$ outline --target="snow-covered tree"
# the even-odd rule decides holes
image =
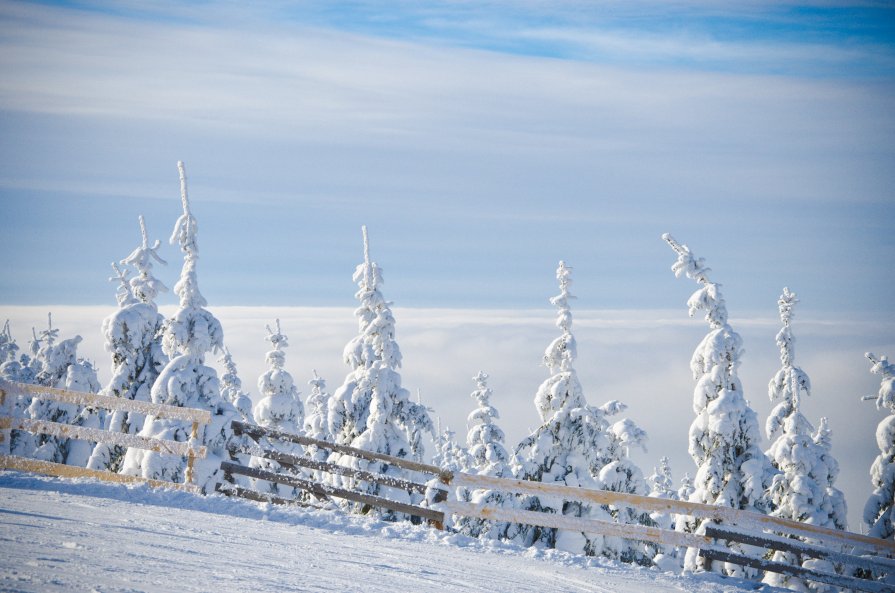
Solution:
[[[783,326],[776,339],[780,352],[782,367],[769,382],[769,396],[771,400],[781,400],[770,414],[766,424],[767,438],[777,437],[766,453],[773,465],[780,473],[774,476],[768,493],[773,508],[772,515],[829,528],[846,529],[846,508],[843,494],[832,485],[838,473],[838,465],[831,453],[831,432],[823,419],[817,433],[800,410],[801,398],[810,394],[810,381],[807,375],[794,364],[794,338],[791,327],[794,306],[798,301],[794,293],[785,287],[778,303]],[[775,551],[772,560],[829,571],[835,570],[831,563],[814,559],[802,559],[796,553]],[[768,572],[763,580],[769,584],[803,590],[809,586],[805,581],[796,577]]]
[[[687,471],[682,478],[677,493],[678,500],[689,501],[690,498],[695,490],[690,474]]]
[[[506,438],[503,430],[493,421],[500,418],[498,410],[490,402],[490,398],[493,393],[487,382],[489,375],[483,371],[479,371],[473,379],[476,384],[476,389],[470,394],[479,406],[468,415],[467,424],[471,425],[467,435],[467,447],[471,458],[472,468],[476,473],[496,477],[511,477],[511,470],[509,466],[510,456],[503,444]]]
[[[873,492],[864,506],[863,521],[868,527],[868,534],[874,537],[891,540],[895,538],[895,365],[889,362],[886,356],[878,357],[872,353],[865,354],[872,364],[870,372],[881,375],[881,384],[877,397],[867,396],[863,399],[875,399],[878,410],[886,409],[889,415],[879,423],[876,432],[876,440],[881,453],[874,461],[870,469]]]
[[[36,374],[34,367],[35,361],[27,352],[21,352],[19,347],[11,332],[9,320],[7,320],[0,335],[0,378],[9,381],[31,384],[35,382]],[[20,401],[17,397],[13,405],[18,414],[27,406],[22,406]],[[35,332],[35,342],[37,337]]]
[[[317,375],[316,368],[313,372],[313,378],[307,382],[313,388],[306,401],[307,414],[305,418],[304,431],[307,437],[328,441],[332,440],[332,434],[329,427],[328,418],[328,408],[331,395],[327,392],[325,380]]]
[[[175,224],[170,243],[178,242],[184,255],[184,262],[180,278],[173,289],[181,304],[173,317],[165,321],[162,331],[162,348],[170,359],[152,386],[150,397],[154,403],[211,410],[211,423],[203,427],[198,440],[208,448],[207,458],[195,460],[194,481],[206,491],[212,490],[220,473],[220,461],[231,458],[226,445],[233,435],[230,420],[240,417],[235,408],[221,397],[218,377],[214,369],[205,365],[205,354],[223,347],[223,332],[219,321],[204,308],[208,303],[199,291],[197,274],[198,252],[198,225],[189,208],[186,179],[183,163],[179,161],[183,213]],[[165,481],[183,482],[188,463],[185,458],[129,447],[120,472]],[[147,416],[140,436],[187,442],[190,437],[190,424],[177,420]]]
[[[402,387],[400,374],[401,354],[395,339],[395,321],[388,303],[379,289],[383,281],[381,268],[370,259],[366,228],[364,226],[364,262],[356,268],[353,279],[359,286],[356,296],[360,303],[355,312],[359,328],[358,335],[347,344],[344,353],[344,360],[351,368],[343,383],[335,392],[329,402],[329,424],[336,443],[400,457],[422,456],[422,450],[412,450],[410,439],[411,432],[432,431],[432,422],[425,407],[421,403],[411,401],[408,391]],[[363,460],[334,453],[329,460],[352,468],[404,478],[405,472],[395,466],[380,462]],[[368,494],[378,495],[384,487],[375,483],[358,483],[353,486]],[[412,502],[411,493],[392,491],[390,497],[401,502]],[[404,518],[394,512],[382,510],[379,514],[386,519]],[[335,483],[354,481],[333,476]]]
[[[139,216],[142,243],[120,263],[137,270],[137,276],[128,280],[127,269],[122,270],[116,263],[112,265],[119,283],[117,295],[119,309],[103,321],[102,329],[106,348],[112,355],[112,377],[103,390],[104,395],[149,403],[152,386],[169,359],[162,349],[160,333],[165,319],[159,312],[154,300],[158,293],[167,291],[167,287],[152,275],[153,261],[166,265],[157,252],[161,243],[157,240],[150,245],[143,216]],[[120,471],[126,447],[99,442],[94,448],[87,464],[90,469]],[[137,434],[142,430],[145,418],[142,413],[115,411],[108,415],[107,430],[118,433]]]
[[[317,375],[316,368],[313,372],[313,378],[307,382],[311,387],[311,392],[306,401],[306,414],[304,424],[304,433],[307,437],[331,442],[333,438],[329,427],[328,416],[328,407],[331,396],[327,391],[325,380]],[[316,461],[325,462],[329,455],[329,450],[315,445],[309,445],[305,451],[305,455]],[[322,482],[328,479],[328,474],[321,471],[314,471],[315,480]]]
[[[435,452],[433,456],[432,463],[444,470],[455,472],[467,471],[469,468],[469,455],[468,451],[457,443],[456,438],[456,432],[446,426],[443,430],[437,433],[434,444]]]
[[[288,346],[287,336],[282,333],[278,318],[275,331],[267,326],[268,335],[267,339],[274,348],[265,355],[269,369],[259,377],[258,386],[262,399],[254,406],[254,416],[257,424],[265,428],[293,434],[300,434],[304,416],[304,408],[292,376],[285,368],[285,353],[284,348]],[[302,447],[298,444],[278,439],[264,439],[264,447],[288,454],[299,456],[303,453]],[[294,488],[259,480],[255,488],[291,497],[296,494]],[[281,466],[275,461],[262,458],[253,458],[250,466],[274,472],[278,471]]]
[[[237,368],[231,353],[228,348],[224,348],[223,355],[219,360],[225,370],[220,379],[221,385],[221,394],[222,398],[231,403],[236,408],[240,415],[243,422],[255,424],[252,408],[252,401],[247,393],[242,390],[242,382],[238,374]]]
[[[493,390],[487,385],[488,374],[480,370],[472,380],[476,383],[476,389],[470,394],[479,406],[468,415],[467,422],[470,426],[467,436],[467,444],[470,466],[467,471],[478,474],[503,478],[513,477],[510,465],[510,455],[504,446],[505,436],[503,430],[493,421],[499,418],[499,411],[489,402]],[[514,528],[509,524],[468,517],[461,517],[455,523],[458,529],[465,534],[475,537],[497,538],[506,537],[507,531]],[[465,490],[457,495],[462,500],[502,508],[512,508],[516,506],[516,498],[500,490],[478,489],[471,491]]]
[[[727,309],[719,285],[711,281],[703,259],[694,257],[688,247],[677,242],[666,233],[663,237],[679,257],[671,269],[677,277],[684,275],[701,285],[688,301],[690,317],[702,309],[711,329],[693,353],[690,365],[696,384],[693,399],[693,409],[696,416],[689,430],[689,453],[698,467],[690,501],[761,512],[770,510],[765,492],[774,474],[771,464],[759,447],[761,437],[756,415],[745,399],[737,372],[742,354],[742,338],[729,326]],[[699,558],[695,548],[690,548],[686,554],[685,565],[686,570],[711,569],[710,564]],[[717,567],[731,574],[753,577],[758,573],[732,565],[728,568]],[[677,528],[693,532],[702,524],[702,520],[682,521]]]
[[[19,347],[11,334],[10,325],[10,321],[7,319],[0,334],[0,364],[16,360]]]
[[[570,305],[571,270],[561,261],[556,273],[561,293],[549,300],[559,310],[556,323],[562,333],[546,349],[543,361],[552,375],[538,388],[534,401],[542,423],[540,427],[518,445],[511,463],[516,478],[595,489],[611,489],[642,494],[648,493],[641,471],[628,458],[628,446],[642,445],[647,435],[632,422],[626,419],[610,425],[609,417],[625,409],[625,405],[613,400],[598,408],[588,405],[573,365],[577,352],[575,338],[571,332],[572,316]],[[648,563],[651,553],[628,541],[612,537],[523,525],[518,534],[507,533],[527,546],[536,543],[578,553],[593,555],[601,554],[626,561]],[[576,501],[562,501],[532,496],[520,501],[523,509],[578,517],[608,520],[614,516],[621,522],[636,519],[629,511],[592,505]],[[648,516],[642,515],[635,520],[649,522]]]
[[[659,466],[654,468],[654,473],[647,478],[650,485],[649,496],[669,500],[679,500],[678,493],[674,488],[671,471],[668,458],[664,456],[659,459]],[[682,567],[683,558],[674,546],[663,545],[653,560],[658,567],[667,572],[679,572]],[[663,511],[653,511],[650,516],[657,526],[663,529],[674,530],[677,517],[674,513]]]
[[[96,370],[91,363],[78,357],[77,349],[83,338],[79,336],[57,342],[59,330],[53,327],[51,314],[48,314],[48,327],[36,337],[33,344],[38,346],[31,366],[36,372],[34,383],[42,386],[94,393],[99,390]],[[32,434],[21,431],[13,431],[11,442],[13,454],[28,456],[47,461],[84,466],[87,457],[82,457],[83,444],[68,438],[51,434]],[[26,399],[30,399],[24,413],[27,418],[65,424],[71,424],[98,427],[97,423],[89,419],[96,411],[92,410],[82,415],[83,410],[79,405],[40,398],[23,398],[23,406]],[[74,455],[70,455],[74,443]]]

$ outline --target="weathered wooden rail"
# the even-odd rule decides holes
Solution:
[[[200,488],[193,483],[193,467],[196,458],[204,458],[207,454],[206,448],[198,443],[198,428],[211,422],[210,411],[157,404],[114,397],[5,381],[0,381],[0,468],[12,469],[69,478],[90,478],[119,483],[145,483],[155,487],[171,488],[200,493]],[[183,484],[67,465],[11,455],[9,450],[12,430],[17,430],[147,450],[165,454],[184,456],[188,459],[185,480]],[[19,394],[66,403],[118,411],[131,412],[192,423],[190,440],[185,442],[144,437],[60,423],[16,417],[6,410],[12,407],[11,397]]]
[[[852,576],[794,566],[734,552],[724,543],[734,541],[771,550],[791,551],[806,557],[826,559],[846,567],[872,569],[882,574],[895,573],[895,543],[870,537],[730,508],[616,492],[569,487],[562,485],[443,471],[438,467],[242,423],[233,422],[234,431],[252,438],[257,445],[240,447],[240,452],[275,461],[288,468],[304,468],[376,483],[407,491],[424,492],[432,486],[287,454],[259,446],[262,438],[272,438],[308,446],[314,446],[373,461],[379,461],[438,478],[436,502],[431,508],[402,506],[383,497],[373,497],[326,485],[301,477],[223,464],[230,470],[254,477],[291,486],[317,494],[344,499],[421,516],[442,527],[445,513],[488,520],[527,524],[551,528],[613,536],[671,546],[694,548],[706,559],[736,563],[856,590],[876,592],[891,590],[889,585]],[[606,506],[627,507],[643,512],[662,512],[709,520],[703,533],[686,533],[642,525],[573,517],[558,514],[499,508],[447,499],[447,490],[457,488],[498,490],[517,495],[533,495]],[[266,496],[249,490],[248,497]],[[797,538],[811,540],[811,545]]]
[[[707,559],[734,563],[852,589],[874,592],[893,591],[893,586],[874,581],[771,561],[733,552],[719,541],[737,541],[774,550],[788,551],[797,550],[808,557],[823,558],[852,567],[870,567],[882,574],[892,574],[895,570],[895,542],[731,508],[607,491],[576,488],[560,485],[460,473],[453,475],[448,484],[475,489],[490,489],[526,495],[538,495],[603,505],[622,506],[644,511],[659,511],[709,520],[721,525],[707,525],[704,534],[678,532],[640,525],[581,519],[535,512],[502,509],[455,501],[446,501],[436,507],[456,514],[484,519],[520,523],[620,537],[666,545],[695,548]],[[793,537],[804,537],[821,544],[809,545]]]
[[[232,451],[274,461],[287,472],[276,472],[225,461],[220,465],[226,476],[239,475],[295,488],[309,493],[321,503],[333,498],[419,517],[442,529],[447,514],[619,537],[670,546],[694,548],[707,560],[735,563],[841,587],[875,593],[894,590],[891,585],[852,576],[859,569],[885,575],[895,574],[895,542],[725,507],[545,483],[444,471],[435,466],[235,421],[231,424],[235,433],[249,437],[253,441],[232,446]],[[9,446],[10,431],[14,429],[127,446],[188,457],[187,484],[176,484],[0,454],[0,467],[30,471],[64,477],[91,477],[114,482],[135,482],[199,492],[191,482],[193,459],[206,456],[206,448],[196,445],[198,426],[211,422],[208,412],[0,381],[0,410],[4,410],[10,394],[20,393],[69,403],[138,413],[193,422],[190,442],[179,442],[147,438],[30,419],[0,416],[0,451]],[[642,512],[662,512],[708,520],[701,533],[687,533],[636,524],[572,517],[559,514],[500,508],[448,499],[448,491],[457,488],[498,490],[516,495],[533,495],[597,505],[632,508]],[[285,453],[264,446],[265,439],[316,447],[365,460],[376,461],[418,473],[426,479],[418,482]],[[311,480],[302,470],[341,476],[360,482],[370,482],[409,493],[425,494],[433,504],[418,506]],[[804,558],[824,559],[846,568],[843,575],[750,556],[733,550],[724,542],[736,542],[769,550],[792,552]],[[221,492],[256,501],[316,507],[313,500],[291,499],[225,482],[216,487]]]
[[[318,483],[298,475],[297,468],[304,468],[350,478],[362,482],[370,482],[408,492],[427,493],[426,484],[303,457],[284,453],[261,445],[264,439],[318,447],[369,461],[378,461],[423,474],[447,479],[449,475],[435,466],[346,446],[249,424],[234,420],[231,424],[235,434],[249,436],[255,443],[250,445],[233,445],[231,451],[273,461],[291,470],[290,474],[280,473],[244,466],[225,461],[220,465],[226,476],[236,474],[300,489],[321,499],[338,498],[370,507],[382,508],[427,520],[439,527],[443,527],[444,513],[430,508],[394,501],[382,496],[377,496],[331,485]],[[255,500],[262,498],[268,502],[299,502],[281,497],[271,497],[267,494],[245,488],[235,489],[222,484],[218,489],[225,493]]]

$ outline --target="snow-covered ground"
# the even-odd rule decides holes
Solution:
[[[43,592],[222,591],[281,592],[285,591],[444,592],[501,591],[524,592],[641,592],[686,591],[712,593],[754,590],[756,584],[710,575],[682,576],[556,552],[485,542],[407,524],[387,523],[338,513],[273,507],[218,496],[200,497],[184,493],[83,481],[68,481],[0,471],[0,591]]]

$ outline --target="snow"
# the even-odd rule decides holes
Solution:
[[[449,593],[490,591],[540,592],[657,592],[730,593],[755,589],[753,583],[712,574],[680,576],[597,558],[587,558],[553,550],[526,549],[403,523],[391,523],[333,512],[274,507],[216,495],[203,497],[186,493],[99,483],[87,480],[68,481],[0,471],[0,537],[4,542],[0,565],[0,590],[27,592],[94,591],[98,592],[171,591],[193,592],[214,590],[266,592],[303,591],[425,592],[436,591]]]

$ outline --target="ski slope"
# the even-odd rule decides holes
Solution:
[[[753,590],[757,584],[712,575],[682,576],[592,558],[588,559],[550,550],[525,549],[496,542],[485,542],[409,524],[396,524],[330,512],[289,509],[214,496],[200,497],[185,493],[83,481],[67,481],[12,472],[0,473],[0,591],[33,592],[196,592],[219,591],[275,592],[294,591],[335,592],[566,592],[677,592],[714,593]]]

